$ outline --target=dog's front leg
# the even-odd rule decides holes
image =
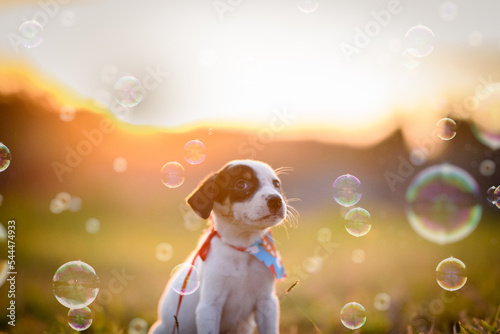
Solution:
[[[218,334],[220,330],[220,323],[221,317],[222,305],[217,305],[220,303],[205,303],[202,298],[199,303],[196,309],[196,318],[197,334]]]
[[[279,334],[279,305],[277,297],[274,295],[264,299],[258,301],[256,307],[255,318],[257,325],[258,330],[260,334]]]

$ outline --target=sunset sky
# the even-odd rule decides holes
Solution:
[[[89,101],[98,101],[128,123],[164,126],[169,129],[198,126],[229,127],[279,128],[282,133],[351,144],[370,144],[378,141],[401,126],[409,136],[426,137],[440,118],[450,114],[454,103],[463,103],[488,83],[500,80],[500,69],[496,60],[500,54],[500,22],[497,16],[500,6],[499,1],[418,1],[404,0],[351,2],[311,0],[287,1],[148,1],[144,2],[43,0],[39,1],[4,1],[0,6],[0,60],[4,71],[13,67],[36,79],[42,89],[55,90],[55,94],[68,93],[77,98],[62,104],[89,105]],[[142,100],[134,107],[122,107],[116,102],[115,82],[128,74],[142,83]],[[24,47],[20,25],[29,20],[36,20],[44,31],[32,30],[41,39],[31,48]],[[416,41],[408,31],[415,26],[428,27]],[[428,55],[416,56],[405,49],[428,48]],[[275,122],[278,113],[290,115],[286,121]],[[467,118],[469,114],[462,114],[457,118]]]

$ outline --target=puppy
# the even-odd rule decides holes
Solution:
[[[163,334],[180,333],[184,334],[253,333],[256,326],[260,334],[279,334],[279,304],[275,291],[275,279],[283,279],[286,275],[269,231],[271,227],[281,224],[290,209],[282,193],[279,179],[276,172],[266,163],[250,160],[236,160],[225,165],[222,169],[206,178],[187,198],[187,202],[200,217],[212,220],[212,226],[200,239],[199,245],[186,261],[196,267],[200,285],[194,293],[181,295],[171,289],[175,281],[187,283],[196,272],[181,273],[182,277],[173,276],[168,283],[159,303],[159,314],[157,322],[150,328],[149,334]]]

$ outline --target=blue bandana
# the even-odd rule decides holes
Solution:
[[[270,232],[266,232],[266,233],[261,239],[257,241],[244,251],[253,255],[265,265],[266,265],[276,278],[277,279],[283,279],[287,276],[284,268],[282,262],[281,258],[274,246],[274,242]]]

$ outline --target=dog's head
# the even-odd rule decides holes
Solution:
[[[258,228],[265,228],[277,225],[285,218],[287,209],[285,199],[281,190],[280,180],[273,169],[268,165],[262,162],[251,160],[236,160],[227,164],[219,171],[207,177],[187,198],[187,202],[196,213],[204,219],[208,218],[212,212],[216,215],[230,220],[235,223],[240,222]]]

